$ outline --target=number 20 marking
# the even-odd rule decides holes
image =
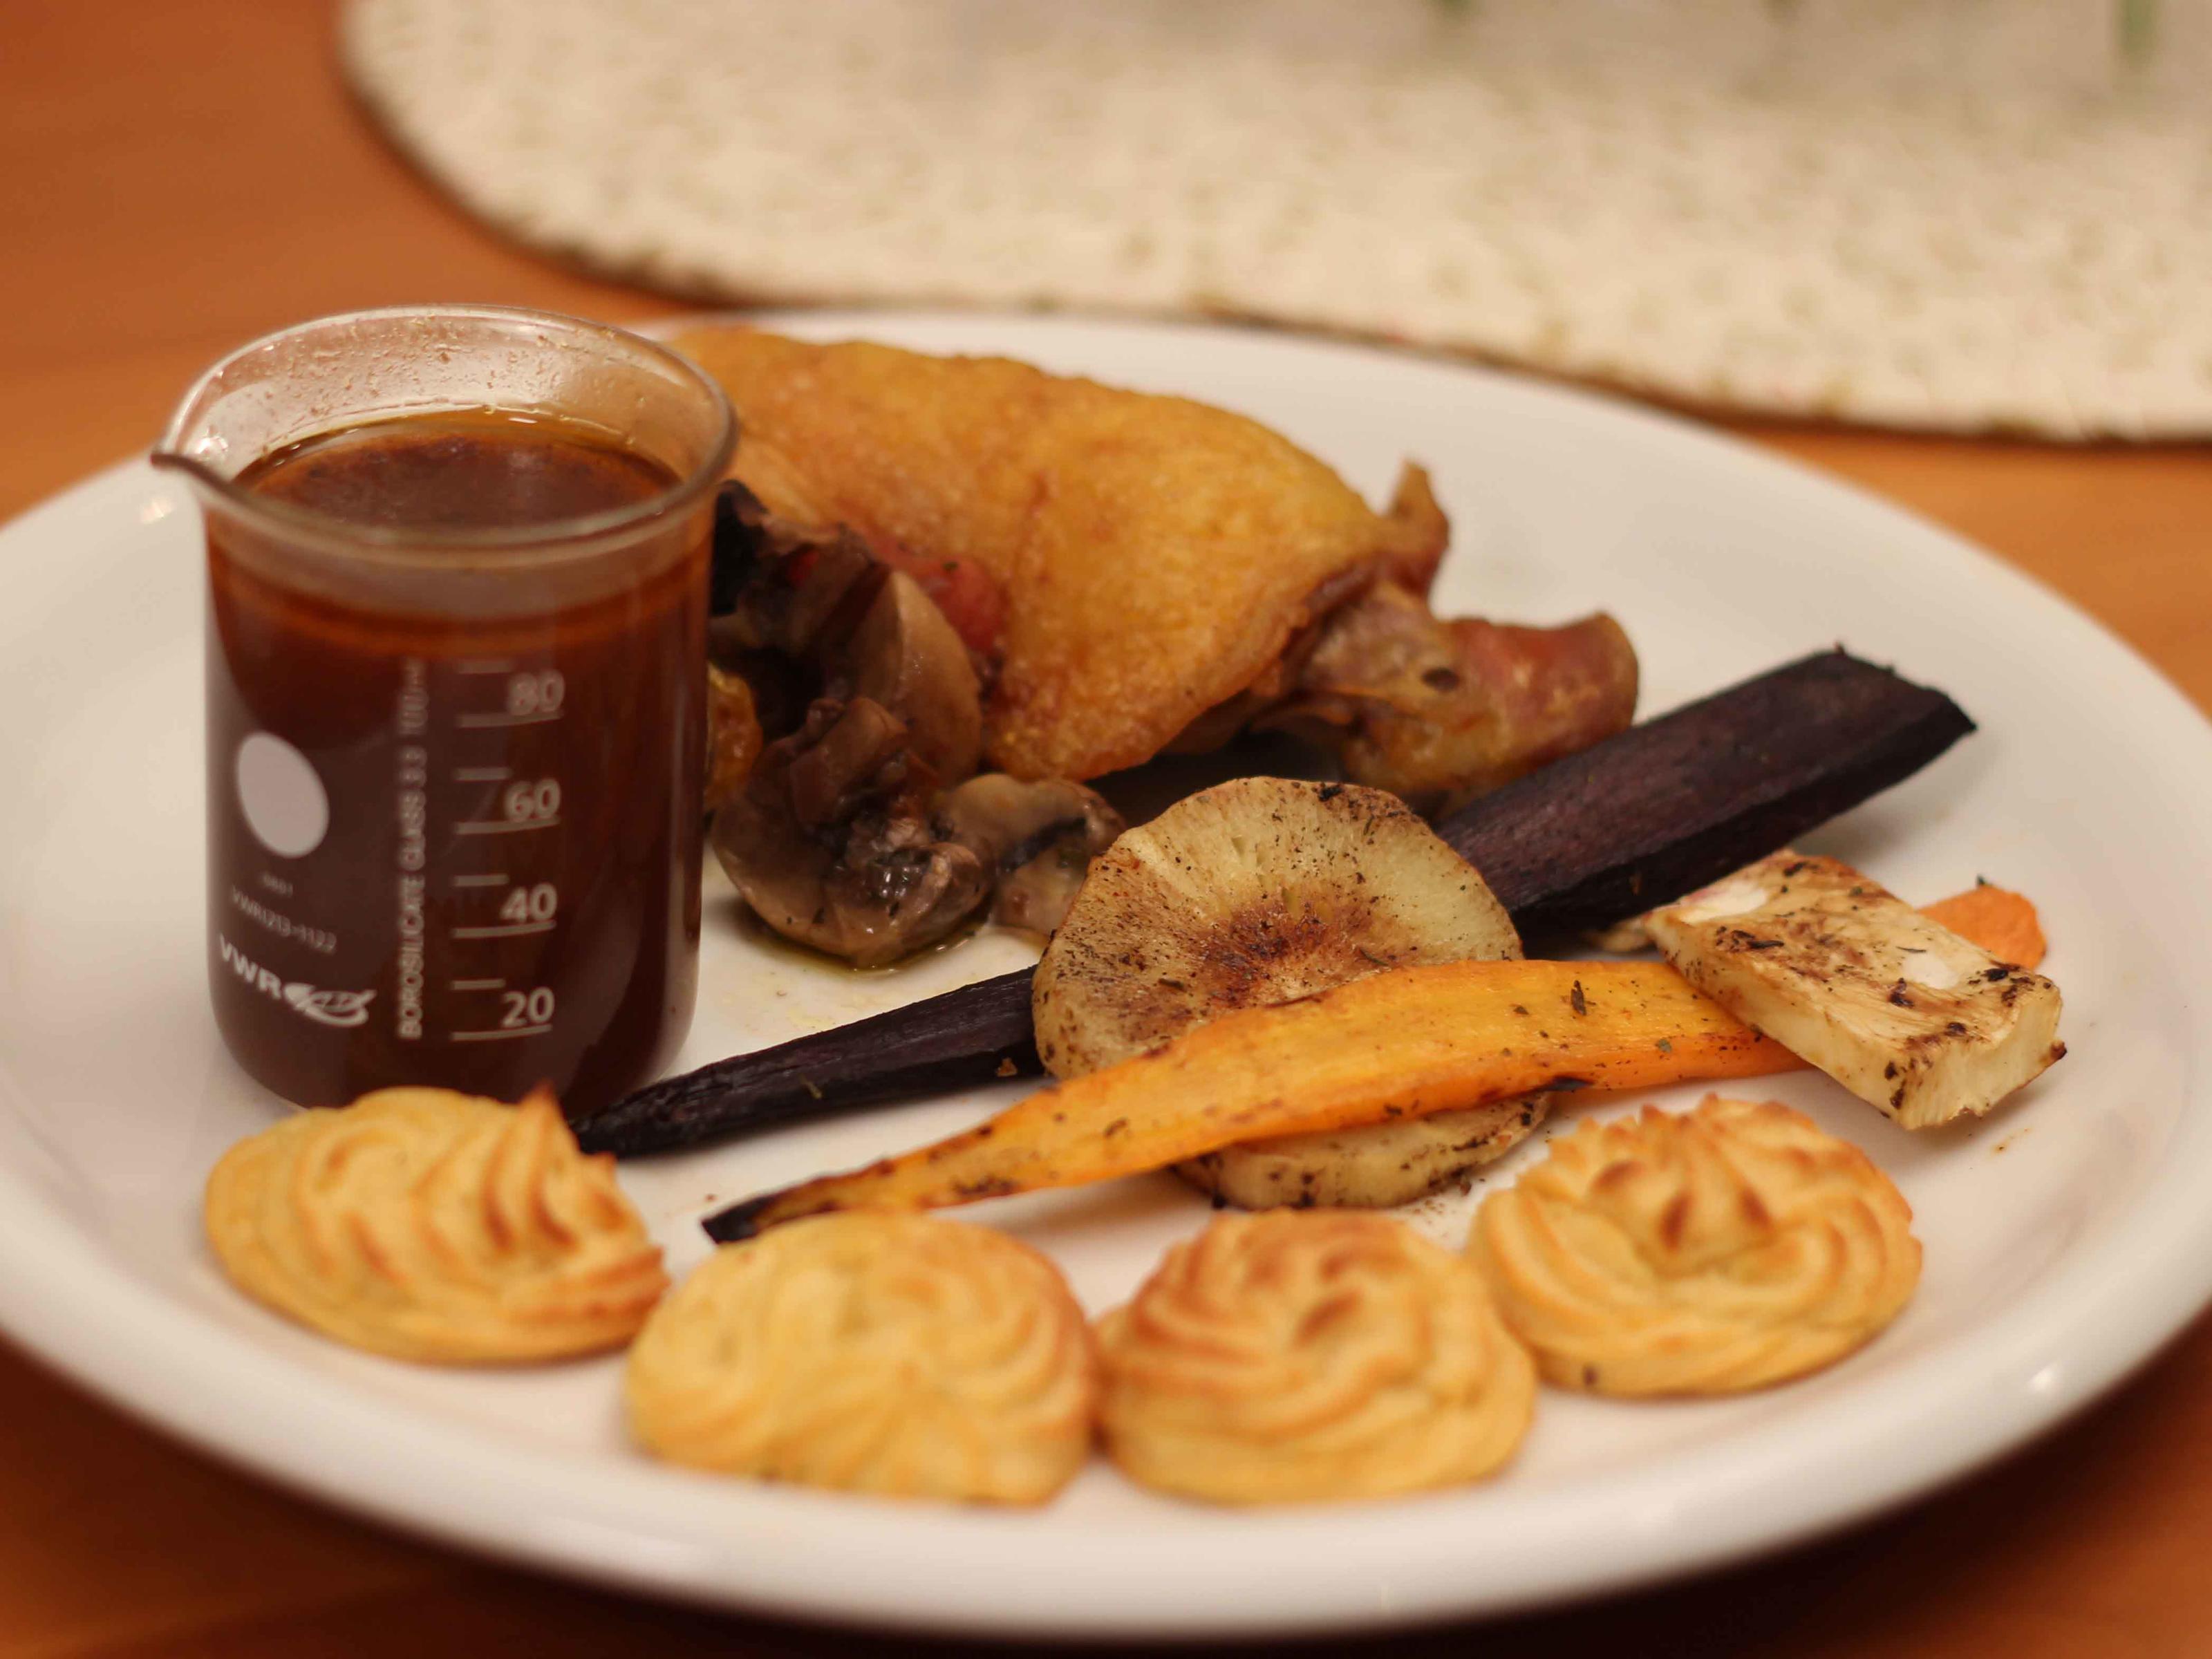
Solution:
[[[508,991],[503,994],[504,1012],[501,1022],[503,1030],[550,1024],[555,1012],[555,994],[551,988],[539,986],[527,992]]]

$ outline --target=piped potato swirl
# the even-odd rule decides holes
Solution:
[[[1468,1263],[1393,1219],[1368,1212],[1278,1210],[1218,1219],[1200,1237],[1175,1246],[1133,1300],[1103,1320],[1099,1334],[1108,1376],[1102,1417],[1110,1455],[1136,1480],[1157,1489],[1219,1503],[1245,1504],[1376,1497],[1474,1481],[1510,1457],[1531,1420],[1535,1377],[1530,1358],[1502,1324],[1481,1280]]]
[[[623,1345],[635,1332],[668,1285],[659,1250],[617,1182],[611,1157],[582,1155],[553,1097],[542,1090],[516,1106],[442,1090],[399,1087],[371,1093],[345,1109],[301,1112],[236,1145],[214,1167],[205,1191],[204,1229],[222,1267],[245,1291],[277,1311],[348,1345],[404,1359],[459,1364],[521,1363],[591,1352]]]
[[[1007,1236],[979,1227],[920,1216],[859,1212],[805,1221],[745,1244],[725,1246],[686,1279],[647,1324],[631,1352],[624,1386],[633,1433],[658,1456],[708,1470],[887,1496],[1033,1505],[1050,1497],[1081,1468],[1091,1446],[1097,1392],[1096,1355],[1084,1314],[1051,1261]]]
[[[1917,1285],[1922,1258],[1906,1200],[1863,1153],[1784,1106],[1709,1097],[1692,1113],[1676,1115],[1650,1106],[1635,1116],[1587,1123],[1551,1144],[1546,1160],[1483,1201],[1468,1245],[1510,1327],[1533,1350],[1546,1381],[1566,1388],[1617,1395],[1705,1395],[1757,1389],[1823,1367],[1864,1343],[1896,1317]]]

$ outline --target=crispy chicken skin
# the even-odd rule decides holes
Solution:
[[[1327,466],[1258,422],[1192,400],[1119,391],[1003,359],[933,357],[861,342],[817,346],[742,327],[688,331],[675,342],[724,385],[743,428],[735,471],[775,514],[808,524],[841,524],[916,559],[973,562],[995,582],[1004,597],[996,676],[985,708],[988,762],[1018,776],[1086,778],[1152,758],[1206,712],[1259,681],[1317,617],[1317,599],[1341,599],[1346,573],[1433,566],[1437,526],[1378,515]]]

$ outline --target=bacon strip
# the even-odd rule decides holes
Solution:
[[[1436,617],[1420,599],[1395,582],[1384,581],[1340,610],[1328,623],[1291,698],[1263,722],[1336,739],[1351,776],[1422,804],[1487,790],[1625,729],[1632,720],[1638,687],[1637,657],[1619,624],[1603,613],[1549,629]]]

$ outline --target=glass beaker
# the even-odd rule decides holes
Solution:
[[[185,398],[155,460],[188,471],[204,509],[208,547],[207,701],[209,971],[216,1019],[228,1049],[258,1082],[301,1105],[338,1104],[386,1085],[436,1084],[509,1100],[544,1082],[580,1117],[665,1068],[685,1034],[694,1002],[699,932],[707,602],[713,489],[733,452],[735,423],[719,387],[681,356],[616,328],[550,314],[486,306],[380,309],[311,321],[248,344],[213,367]]]

